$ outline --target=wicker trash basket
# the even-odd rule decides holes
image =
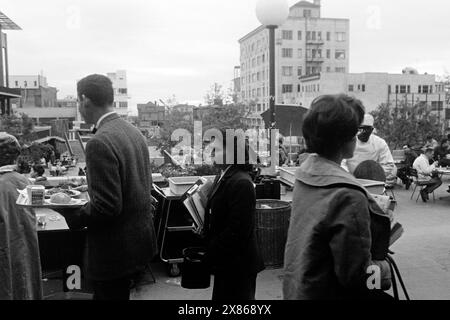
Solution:
[[[256,224],[255,222],[257,240],[266,268],[279,268],[283,266],[284,254],[291,210],[291,206],[289,202],[277,200],[257,200],[256,207]]]

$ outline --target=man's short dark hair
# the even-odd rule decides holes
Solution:
[[[431,148],[426,148],[425,153],[431,153],[429,152],[433,153],[435,151]]]
[[[113,87],[112,82],[109,78],[103,75],[94,74],[86,77],[81,80],[77,83],[77,91],[79,99],[83,95],[91,100],[93,104],[100,107],[104,107],[112,105],[114,101],[114,91]]]
[[[441,142],[441,146],[445,144],[446,143],[448,143],[448,139],[444,138]]]
[[[432,140],[433,138],[431,135],[427,136],[426,140],[427,139],[428,140]]]
[[[356,136],[359,127],[364,119],[364,107],[361,101],[346,95],[324,95],[314,100],[309,111],[304,120],[303,127],[303,134],[306,141],[307,147],[310,152],[325,156],[332,156],[346,143],[350,141]]]

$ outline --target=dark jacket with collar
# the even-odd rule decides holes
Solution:
[[[367,266],[374,264],[374,260],[385,260],[388,251],[390,232],[390,219],[379,207],[373,199],[354,177],[338,165],[315,154],[310,154],[296,173],[296,178],[291,216],[285,253],[283,292],[285,299],[344,299],[355,298],[367,291]]]
[[[86,153],[87,176],[90,201],[86,206],[76,212],[65,215],[70,228],[77,229],[87,227],[87,260],[88,276],[94,280],[111,280],[128,276],[138,271],[156,255],[157,251],[155,233],[152,218],[152,210],[150,194],[152,185],[148,147],[141,133],[133,126],[120,118],[116,113],[106,117],[101,123],[94,137],[87,143]]]
[[[208,205],[211,210],[211,214],[209,218],[209,229],[207,235],[207,250],[206,259],[212,268],[213,272],[224,272],[231,273],[235,272],[252,274],[256,274],[264,269],[264,264],[257,243],[255,229],[255,219],[256,197],[254,185],[249,173],[236,168],[232,168],[225,173],[221,181],[213,188]]]

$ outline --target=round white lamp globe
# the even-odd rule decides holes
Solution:
[[[287,19],[289,15],[289,6],[287,0],[258,0],[256,7],[256,13],[257,17],[261,24],[265,26],[279,26],[283,24]]]

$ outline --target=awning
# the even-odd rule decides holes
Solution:
[[[0,97],[5,98],[21,98],[21,93],[20,89],[14,89],[0,86]]]
[[[283,136],[303,136],[302,129],[304,116],[309,110],[301,106],[285,105],[275,105],[275,115],[276,127]],[[270,126],[270,109],[261,114],[267,128],[271,127]]]
[[[57,136],[50,136],[48,137],[47,137],[33,141],[33,143],[42,143],[49,142],[51,140],[55,140],[62,143],[66,143],[67,142],[63,139]]]

